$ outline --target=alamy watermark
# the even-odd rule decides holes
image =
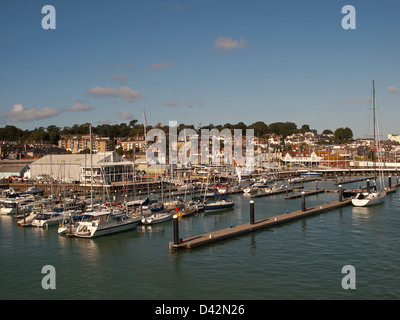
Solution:
[[[246,133],[244,137],[241,129],[233,129],[233,135],[231,130],[226,128],[220,131],[217,129],[201,129],[199,135],[194,129],[186,128],[181,130],[178,135],[176,121],[169,121],[168,154],[168,163],[171,164],[195,165],[199,164],[212,165],[231,165],[244,168],[242,169],[250,174],[254,169],[254,129],[246,129]],[[167,164],[167,140],[165,132],[159,128],[153,128],[146,134],[146,142],[153,142],[147,149],[146,154],[148,164]]]
[[[346,274],[342,279],[341,284],[343,289],[347,290],[350,289],[356,289],[356,271],[354,266],[350,265],[346,265],[342,267],[342,271],[341,272],[342,274]]]
[[[45,265],[44,267],[43,265],[41,272],[42,274],[46,274],[43,278],[41,282],[42,288],[46,290],[51,289],[56,289],[56,271],[54,266],[50,265]]]
[[[44,30],[56,30],[56,11],[54,5],[46,5],[42,7],[42,14],[46,15],[42,18],[41,25]],[[346,5],[342,7],[341,13],[346,14],[342,19],[341,24],[342,28],[346,30],[351,29],[356,29],[356,11],[354,5]]]

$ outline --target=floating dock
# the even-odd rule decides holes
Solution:
[[[293,192],[293,189],[291,188],[286,190],[287,189],[273,190],[268,192],[266,191],[259,192],[255,194],[251,194],[251,198],[255,198],[267,196],[271,196],[275,195],[289,192]]]
[[[302,209],[285,214],[278,215],[256,221],[254,221],[254,201],[250,201],[250,222],[240,225],[220,230],[215,231],[192,237],[184,239],[179,239],[179,232],[175,231],[178,229],[178,219],[174,217],[174,242],[169,242],[169,249],[191,249],[210,244],[220,241],[229,239],[256,231],[275,226],[299,219],[337,209],[351,204],[351,199],[344,199],[341,201],[336,201],[315,206],[308,208],[302,207]]]
[[[367,180],[371,180],[375,177],[372,176],[371,177],[357,178],[335,182],[335,185],[339,185],[351,183],[364,181]]]
[[[315,195],[317,194],[324,193],[327,191],[323,189],[320,190],[318,190],[304,191],[304,195],[307,196]],[[296,193],[298,194],[289,195],[291,196],[287,196],[283,199],[292,199],[299,198],[301,197],[303,193]]]

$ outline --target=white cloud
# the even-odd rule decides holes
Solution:
[[[171,102],[164,101],[162,104],[165,106],[171,107],[175,107],[177,106],[177,102],[176,100],[172,100]]]
[[[99,97],[106,96],[111,97],[122,98],[127,102],[133,102],[137,101],[144,100],[144,96],[141,95],[138,91],[130,89],[131,88],[125,87],[120,87],[119,89],[115,89],[110,87],[101,87],[97,86],[88,90],[87,93],[95,97]]]
[[[119,66],[119,63],[117,62],[112,62],[108,63],[105,63],[103,64],[107,67],[114,68]]]
[[[214,49],[222,51],[226,51],[245,48],[247,45],[247,41],[243,38],[242,38],[238,41],[239,40],[234,40],[230,38],[221,36],[215,40],[214,47]]]
[[[397,94],[399,93],[398,89],[394,86],[389,86],[387,89],[388,92],[390,93]]]
[[[119,119],[124,120],[129,120],[134,119],[134,115],[129,112],[125,110],[121,110],[119,113]]]
[[[75,104],[70,107],[64,107],[60,110],[64,112],[66,111],[70,111],[74,112],[79,111],[89,111],[93,109],[93,107],[80,101],[77,101]]]
[[[181,5],[168,5],[168,8],[173,11],[180,11],[182,9]]]
[[[169,67],[172,66],[172,63],[168,61],[164,61],[166,62],[155,63],[151,65],[151,69],[155,71],[161,70]]]
[[[161,103],[165,106],[170,107],[176,107],[184,105],[185,106],[188,108],[191,108],[195,106],[195,103],[191,102],[178,102],[175,100],[171,100],[173,101],[164,101]],[[197,105],[200,107],[204,106],[203,105],[203,103],[199,101],[198,100]]]
[[[3,111],[2,116],[13,122],[21,122],[30,121],[48,118],[58,115],[60,111],[54,108],[50,108],[46,107],[39,109],[35,107],[29,108],[26,107],[21,104],[15,104],[11,111]]]
[[[350,99],[346,99],[347,104],[348,103],[352,103],[354,104],[358,103],[371,102],[371,99],[369,98],[358,98],[354,99],[348,98]]]
[[[121,84],[126,84],[127,80],[127,75],[125,74],[113,74],[109,76],[112,80],[113,79],[117,82]]]
[[[126,66],[126,68],[132,71],[137,71],[136,66],[132,63],[127,63]]]

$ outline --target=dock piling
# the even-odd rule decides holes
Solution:
[[[254,225],[253,224],[255,223],[254,212],[254,202],[252,199],[250,202],[250,224]]]
[[[302,210],[303,212],[306,211],[305,198],[305,193],[303,190],[301,194],[301,198]]]
[[[180,244],[179,243],[179,224],[178,217],[177,215],[173,215],[173,224],[174,240],[174,245]]]
[[[390,191],[391,187],[391,176],[388,176],[388,188]]]
[[[342,201],[343,190],[342,185],[339,185],[339,202],[343,202]]]

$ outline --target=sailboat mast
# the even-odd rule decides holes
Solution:
[[[90,191],[91,203],[91,207],[93,211],[93,170],[92,153],[92,129],[91,124],[89,124],[90,142],[90,160],[91,178],[91,186]]]
[[[376,181],[376,176],[377,178],[376,169],[376,152],[377,148],[376,143],[376,117],[375,119],[376,113],[376,109],[375,92],[374,79],[373,81],[373,144],[374,148],[372,154],[373,159],[374,175],[375,183]]]
[[[146,159],[146,167],[147,185],[148,197],[150,200],[149,187],[149,176],[148,167],[147,150],[147,143],[146,126],[146,119],[145,112],[143,109],[144,130],[145,140]]]

